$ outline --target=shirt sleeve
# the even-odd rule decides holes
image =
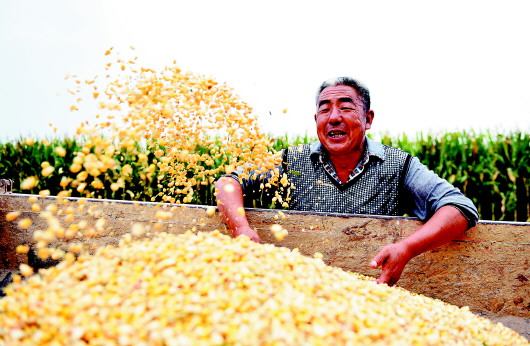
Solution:
[[[431,170],[421,163],[417,157],[413,157],[410,161],[409,168],[405,177],[404,186],[405,191],[410,195],[412,212],[423,221],[429,219],[437,210],[446,205],[450,205],[458,209],[467,220],[469,228],[475,226],[479,217],[477,209],[471,200],[463,195],[459,189],[455,187],[446,180],[441,178]]]

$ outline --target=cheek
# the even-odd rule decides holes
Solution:
[[[352,129],[356,129],[364,127],[365,123],[363,120],[365,120],[361,117],[356,117],[349,119],[348,124],[348,126]]]
[[[320,121],[318,117],[316,120],[316,125],[317,131],[321,131],[322,130],[325,128],[325,122],[321,120]]]

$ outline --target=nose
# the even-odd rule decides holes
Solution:
[[[341,123],[342,121],[342,115],[340,109],[337,107],[332,107],[330,115],[328,121],[330,122],[328,123],[334,124]]]

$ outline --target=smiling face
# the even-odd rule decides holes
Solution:
[[[365,131],[371,128],[374,114],[371,110],[365,111],[363,103],[356,90],[350,86],[340,85],[326,87],[319,96],[317,103],[317,112],[315,116],[317,128],[317,134],[319,139],[323,146],[327,149],[331,156],[338,156],[355,154],[360,155],[362,152],[364,143]]]

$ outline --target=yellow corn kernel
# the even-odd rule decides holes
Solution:
[[[28,229],[30,228],[32,223],[31,219],[27,218],[23,219],[18,222],[18,227],[21,229]]]
[[[146,232],[146,230],[143,224],[138,223],[134,223],[131,230],[131,234],[136,237],[138,237],[143,236]]]
[[[7,221],[13,221],[21,215],[21,212],[19,211],[15,211],[11,212],[8,212],[5,217]]]
[[[42,169],[41,174],[45,177],[47,177],[53,173],[55,169],[53,166],[47,166]]]
[[[82,168],[83,167],[79,164],[73,163],[70,167],[70,171],[73,173],[78,173]]]
[[[28,190],[33,189],[36,185],[38,181],[38,180],[36,177],[32,176],[24,179],[21,184],[20,187],[22,190]]]
[[[29,247],[25,245],[18,245],[16,248],[16,252],[20,254],[25,254],[29,252]]]
[[[158,210],[155,214],[155,216],[156,218],[165,220],[172,219],[170,218],[174,215],[169,211]]]
[[[288,231],[284,229],[281,225],[277,224],[273,224],[270,228],[271,231],[277,240],[282,240],[287,236],[288,232]]]
[[[60,157],[64,157],[66,154],[66,149],[62,147],[56,147],[54,151],[55,151],[56,155]]]
[[[31,276],[34,273],[33,268],[26,264],[20,264],[20,273],[25,277]]]

